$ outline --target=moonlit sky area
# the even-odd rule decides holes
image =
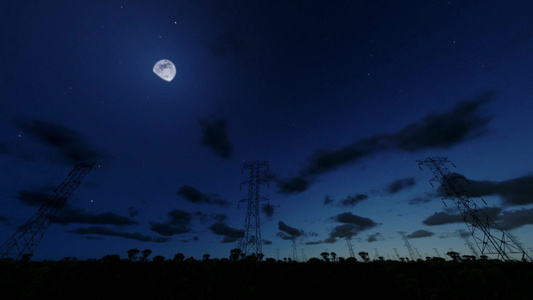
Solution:
[[[324,250],[348,258],[347,241],[337,236],[349,227],[354,251],[396,259],[394,248],[404,257],[409,256],[398,231],[405,231],[422,257],[454,251],[471,254],[455,231],[466,228],[452,202],[444,206],[438,188],[427,183],[433,176],[427,167],[420,172],[416,160],[434,156],[446,156],[458,167],[449,169],[470,179],[470,188],[488,203],[477,202],[502,226],[511,230],[527,248],[533,247],[533,133],[533,2],[525,1],[82,1],[4,1],[0,7],[0,175],[0,237],[1,243],[36,212],[40,204],[59,185],[78,161],[97,164],[52,223],[36,251],[33,259],[100,258],[107,254],[125,255],[131,247],[172,258],[176,252],[199,259],[205,254],[225,259],[238,244],[234,234],[243,228],[246,209],[239,201],[247,196],[247,186],[239,187],[248,177],[240,172],[244,161],[267,160],[270,166],[271,184],[261,186],[261,194],[269,199],[270,208],[261,212],[264,257],[279,258],[292,257],[291,238],[297,238],[299,261],[319,256]],[[151,71],[159,59],[170,59],[177,67],[177,75],[171,82],[163,81]]]

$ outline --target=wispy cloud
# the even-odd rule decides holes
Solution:
[[[368,235],[366,241],[369,242],[374,242],[382,240],[384,240],[384,238],[381,233],[378,232],[373,234]]]
[[[491,196],[495,195],[500,196],[504,203],[508,205],[524,205],[533,203],[533,175],[527,175],[503,181],[481,181],[469,179],[462,175],[457,173],[451,173],[449,176],[458,184],[462,186],[466,194],[473,196]],[[443,187],[439,187],[438,192],[441,196],[445,194]]]
[[[154,237],[137,232],[122,232],[112,229],[100,226],[94,226],[90,227],[84,228],[79,228],[68,232],[83,235],[93,235],[110,236],[119,237],[145,242],[159,242],[157,243],[166,242],[170,239],[166,238],[160,237]]]
[[[364,194],[357,194],[353,195],[349,195],[344,199],[341,202],[341,206],[346,206],[344,207],[351,206],[349,207],[353,206],[358,203],[369,198],[368,195]]]
[[[68,202],[62,207],[58,207],[59,209],[57,213],[51,218],[51,222],[61,224],[71,224],[73,223],[99,225],[132,225],[138,223],[130,218],[122,216],[112,212],[95,213],[72,207]],[[37,207],[39,207],[45,203],[53,194],[53,188],[50,186],[44,186],[26,190],[19,190],[17,193],[17,199],[26,205]],[[59,206],[63,205],[62,203],[58,203]]]
[[[379,225],[379,224],[368,218],[367,218],[352,214],[351,212],[346,212],[337,215],[331,218],[333,220],[342,224],[333,227],[330,233],[328,238],[318,241],[312,241],[307,243],[308,245],[312,245],[324,243],[335,243],[338,238],[351,238],[357,235],[361,232],[375,227]],[[381,238],[381,234],[375,234],[374,236],[367,238],[371,241],[375,241],[373,239]]]
[[[413,239],[418,238],[430,237],[434,235],[434,233],[426,230],[419,230],[412,232],[413,233],[407,235],[407,238]]]
[[[387,186],[386,191],[390,194],[395,194],[405,189],[414,185],[415,185],[415,178],[413,177],[410,177],[406,178],[398,179],[392,182]]]
[[[212,204],[222,206],[227,206],[231,204],[225,200],[221,199],[219,195],[208,195],[203,193],[197,189],[191,186],[183,185],[176,194],[186,200],[193,203],[208,204]]]
[[[87,142],[82,135],[75,131],[62,125],[46,121],[38,120],[27,120],[19,122],[18,127],[41,143],[50,147],[58,151],[54,155],[50,156],[50,160],[55,163],[72,165],[80,162],[87,163],[102,163],[110,160],[111,156],[102,152]]]
[[[222,241],[222,243],[230,243],[235,242],[242,238],[244,233],[243,230],[236,229],[229,226],[226,223],[222,222],[217,222],[213,224],[208,228],[215,234],[220,235],[224,237]]]
[[[500,221],[498,224],[501,228],[506,229],[511,229],[519,227],[526,225],[533,225],[533,208],[524,208],[519,210],[503,211],[499,216]]]
[[[459,213],[441,212],[437,212],[432,215],[424,220],[423,224],[430,226],[458,223],[465,222],[464,217]],[[488,215],[494,221],[498,219],[498,214],[501,212],[502,208],[498,207],[487,207],[482,209],[484,213]],[[467,214],[466,219],[467,223],[468,222],[472,221],[472,218]]]
[[[281,237],[282,239],[289,240],[304,236],[305,234],[303,230],[292,227],[288,225],[282,221],[278,221],[278,229],[282,232],[277,232],[277,236]]]
[[[191,213],[181,210],[173,210],[168,213],[167,221],[163,222],[151,222],[151,230],[161,235],[166,236],[171,236],[177,234],[181,234],[190,232],[189,224],[190,224],[192,217]]]
[[[348,164],[354,163],[364,158],[383,152],[391,150],[398,150],[412,152],[425,149],[448,148],[459,144],[467,140],[478,137],[485,133],[487,124],[492,118],[482,115],[481,110],[482,106],[494,97],[494,92],[488,91],[474,98],[460,101],[449,111],[441,113],[431,113],[418,122],[410,124],[396,132],[389,134],[383,134],[361,139],[347,146],[336,149],[322,149],[315,151],[300,170],[297,175],[289,178],[277,179],[279,193],[298,193],[307,190],[318,175],[335,170]]]
[[[52,222],[60,224],[66,224],[77,223],[82,224],[105,225],[133,225],[138,223],[130,218],[118,215],[112,212],[98,213],[91,213],[81,209],[76,209],[66,206],[59,211],[56,215],[51,218]]]
[[[487,207],[482,209],[489,217],[493,221],[502,229],[512,229],[527,225],[533,225],[533,208],[523,208],[515,210],[509,210],[503,211],[502,207]],[[431,226],[465,222],[463,218],[459,213],[455,214],[446,212],[437,212],[423,221],[423,224]],[[466,222],[472,222],[472,218],[467,214]]]

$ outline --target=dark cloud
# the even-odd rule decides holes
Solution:
[[[231,157],[232,152],[232,148],[231,144],[227,135],[227,129],[226,120],[223,119],[203,118],[197,121],[202,128],[202,144],[207,147],[213,150],[215,153],[223,158],[227,158]]]
[[[341,206],[353,206],[358,203],[369,198],[368,197],[366,194],[357,194],[355,195],[350,195],[346,197],[347,198],[341,201]]]
[[[324,200],[324,204],[327,205],[328,205],[334,202],[334,201],[331,197],[326,195]]]
[[[432,201],[432,198],[428,196],[422,197],[423,196],[419,196],[412,198],[409,202],[410,205],[415,205],[419,204],[428,203]]]
[[[463,222],[463,217],[459,214],[452,214],[445,212],[436,212],[431,216],[427,218],[423,221],[423,224],[430,226],[440,225],[447,224]]]
[[[533,208],[525,208],[518,210],[504,211],[498,216],[500,221],[497,224],[503,229],[508,229],[506,230],[512,229],[526,225],[533,225]]]
[[[219,222],[223,222],[223,221],[227,220],[227,216],[223,214],[214,214],[212,218],[217,221]]]
[[[330,234],[330,238],[342,238],[351,237],[356,235],[360,232],[377,226],[378,224],[371,220],[372,219],[362,217],[355,215],[350,212],[346,212],[338,215],[331,219],[344,224],[336,226],[332,229]]]
[[[54,156],[50,157],[51,161],[55,163],[68,164],[70,165],[78,163],[102,163],[109,160],[110,156],[101,152],[91,145],[77,132],[62,125],[40,120],[32,120],[19,122],[18,127],[31,136],[40,142],[59,151]]]
[[[191,231],[188,227],[190,223],[192,218],[191,214],[185,211],[179,210],[174,210],[170,212],[169,211],[167,221],[162,223],[156,222],[151,222],[151,230],[161,235],[166,236],[171,236],[177,234],[181,234],[186,233]]]
[[[222,242],[225,243],[231,243],[237,241],[241,238],[242,238],[244,234],[243,230],[241,230],[229,227],[228,225],[223,222],[216,222],[209,227],[210,230],[215,234],[223,236],[224,238]]]
[[[132,218],[138,215],[139,212],[133,207],[129,207],[128,210],[128,214],[130,218]]]
[[[533,225],[533,208],[524,208],[516,210],[512,210],[502,211],[502,208],[498,207],[488,207],[483,209],[484,213],[501,228],[507,230],[517,228],[526,225]],[[453,214],[442,212],[433,215],[427,218],[423,222],[424,224],[430,226],[447,224],[464,222],[462,216],[459,214]],[[468,215],[467,222],[471,222],[472,218]]]
[[[230,205],[228,202],[222,199],[217,195],[207,195],[201,192],[195,188],[190,186],[185,185],[180,188],[176,194],[186,200],[193,203],[199,203],[212,204],[222,206],[226,206]]]
[[[379,138],[370,138],[361,140],[347,147],[333,150],[323,149],[317,151],[312,155],[306,168],[303,173],[308,176],[318,175],[338,168],[361,158],[386,149],[386,147]]]
[[[384,240],[384,237],[381,235],[382,234],[378,232],[373,234],[368,235],[367,239],[365,240],[368,242],[375,242],[380,240]]]
[[[285,240],[292,240],[305,235],[304,231],[300,229],[299,229],[289,226],[282,221],[278,221],[278,229],[282,231],[277,233],[277,236]]]
[[[405,178],[396,180],[389,184],[386,190],[389,194],[393,194],[397,193],[402,190],[411,186],[415,185],[415,179],[412,177],[408,177],[410,178]]]
[[[481,107],[494,97],[494,92],[485,92],[477,97],[460,101],[449,111],[441,113],[432,113],[428,115],[419,122],[410,124],[394,133],[377,135],[373,137],[361,139],[348,146],[336,149],[323,149],[315,151],[307,161],[306,165],[294,177],[283,179],[278,179],[278,193],[298,193],[307,190],[316,176],[331,171],[369,156],[389,150],[400,150],[412,152],[425,149],[442,148],[448,148],[470,139],[478,137],[484,133],[490,118],[480,114]]]
[[[451,111],[443,113],[434,113],[430,114],[417,123],[410,124],[394,134],[388,135],[387,138],[394,144],[396,148],[412,152],[423,149],[442,148],[448,148],[472,138],[475,138],[484,133],[485,127],[492,118],[478,114],[481,106],[491,100],[495,95],[493,91],[488,91],[472,99],[461,100]]]
[[[203,224],[215,222],[224,222],[226,221],[228,217],[226,215],[218,213],[213,213],[207,214],[209,213],[203,213],[202,211],[198,210],[193,213],[194,217],[200,221]]]
[[[288,179],[278,179],[277,182],[278,188],[278,192],[288,194],[303,192],[303,191],[307,190],[311,183],[310,179],[304,177],[306,177],[304,174],[303,176],[299,176]]]
[[[323,243],[330,244],[334,243],[338,240],[334,237],[331,237],[331,236],[323,240],[314,241],[310,241],[305,243],[307,245],[312,245],[325,244]]]
[[[120,232],[109,228],[98,226],[94,226],[86,228],[81,228],[74,230],[68,232],[83,235],[94,235],[113,236],[145,242],[165,242],[169,240],[168,238],[156,237],[150,237],[152,236],[142,234],[138,232]]]
[[[338,225],[333,228],[330,234],[330,237],[337,238],[342,238],[351,237],[357,235],[360,230],[359,226],[355,224],[348,223],[346,224]]]
[[[471,196],[500,196],[504,203],[510,205],[524,205],[533,203],[533,175],[528,175],[503,181],[480,181],[469,179],[462,175],[457,173],[451,173],[447,176],[456,183],[461,186],[466,193]],[[441,186],[438,190],[439,194],[444,196],[445,194],[444,188]]]
[[[23,203],[30,206],[39,207],[43,205],[46,201],[50,201],[50,205],[54,205],[56,202],[58,211],[51,219],[52,223],[65,224],[78,223],[82,224],[105,225],[132,225],[138,223],[129,218],[121,216],[111,212],[99,213],[91,213],[86,211],[86,210],[74,208],[67,203],[57,202],[57,199],[53,198],[53,188],[49,186],[44,187],[40,187],[29,190],[21,190],[17,192],[17,199]]]
[[[129,218],[121,216],[111,212],[101,213],[89,213],[84,210],[80,209],[74,209],[67,205],[65,207],[58,211],[56,215],[51,218],[52,223],[65,224],[78,223],[82,224],[105,225],[131,225],[138,223]]]
[[[341,214],[340,214],[333,218],[337,221],[337,222],[353,224],[360,228],[360,230],[368,229],[377,226],[378,224],[368,218],[362,217],[355,215],[350,212],[346,212]]]
[[[328,244],[332,244],[336,242],[338,240],[335,238],[330,236],[330,237],[327,238],[323,240],[317,241],[306,242],[305,244],[307,245],[311,245]]]
[[[427,218],[423,221],[423,224],[430,226],[449,224],[456,223],[465,222],[465,221],[460,213],[436,212],[431,216]],[[488,207],[481,209],[485,214],[494,221],[498,220],[498,215],[501,211],[501,208],[497,207]],[[471,217],[467,215],[466,219],[467,223],[472,221]]]
[[[22,203],[26,205],[35,207],[39,207],[45,203],[52,196],[54,189],[52,186],[45,186],[41,187],[37,187],[29,190],[18,190],[16,199],[22,202]]]
[[[418,230],[408,235],[407,234],[407,238],[413,239],[416,238],[420,238],[429,237],[434,235],[434,233],[429,231],[423,230]]]
[[[263,212],[268,217],[272,217],[274,215],[274,211],[275,209],[273,205],[269,204],[264,204],[261,208]]]

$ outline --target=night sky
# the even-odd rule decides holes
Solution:
[[[529,1],[368,1],[3,1],[0,7],[0,204],[0,239],[2,243],[31,217],[79,161],[96,164],[54,219],[35,253],[34,260],[74,257],[81,259],[100,258],[110,253],[125,256],[128,249],[150,250],[171,259],[176,252],[199,259],[205,254],[225,259],[237,245],[245,220],[247,189],[247,172],[241,173],[243,163],[258,160],[270,162],[270,183],[261,185],[261,194],[270,200],[261,204],[261,225],[264,257],[282,259],[293,255],[291,239],[297,238],[299,261],[319,256],[324,250],[349,258],[345,235],[351,235],[354,251],[396,259],[394,248],[405,258],[408,252],[398,231],[405,231],[422,256],[436,256],[435,247],[443,258],[450,248],[462,254],[471,254],[455,230],[467,228],[452,203],[442,204],[442,188],[428,184],[433,175],[427,167],[420,171],[416,160],[437,156],[447,157],[458,167],[449,169],[470,179],[469,191],[482,197],[488,203],[477,202],[498,224],[514,233],[526,248],[532,247],[533,201],[533,3]],[[159,59],[170,59],[177,67],[177,75],[170,83],[156,76],[151,70]]]

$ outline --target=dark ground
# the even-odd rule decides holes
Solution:
[[[340,299],[353,298],[396,299],[403,297],[407,299],[533,299],[533,263],[495,261],[497,260],[460,262],[444,261],[420,261],[416,262],[376,261],[365,263],[356,261],[330,262],[314,259],[304,263],[284,262],[272,260],[260,261],[248,258],[238,261],[211,259],[200,261],[191,258],[179,261],[161,260],[146,262],[133,262],[111,255],[99,260],[80,261],[76,260],[25,262],[0,261],[0,281],[1,299],[101,299],[274,299],[278,297],[300,299]]]

